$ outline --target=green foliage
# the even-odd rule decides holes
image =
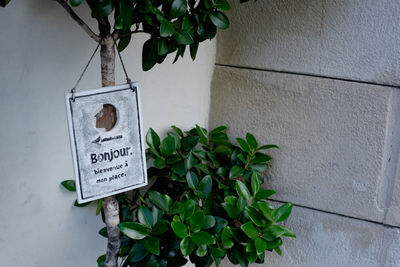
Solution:
[[[123,50],[129,45],[131,38],[131,34],[141,32],[148,34],[149,38],[144,44],[142,50],[142,66],[143,70],[148,71],[157,64],[161,64],[169,53],[176,53],[174,63],[181,57],[183,57],[187,46],[189,47],[191,59],[195,60],[199,44],[205,40],[212,39],[216,36],[217,29],[228,29],[230,22],[225,12],[229,10],[230,6],[227,0],[84,0],[68,0],[70,6],[75,7],[79,6],[86,1],[91,10],[91,16],[95,19],[104,22],[108,25],[109,21],[114,21],[114,25],[111,25],[111,30],[117,31],[119,40],[118,47],[119,52]],[[0,0],[0,6],[5,7],[11,0]],[[102,32],[103,38],[112,32],[106,33]],[[245,2],[249,0],[240,0],[240,2]],[[113,20],[108,19],[113,16]]]
[[[264,180],[260,172],[268,168],[271,157],[262,151],[278,147],[274,145],[259,146],[254,136],[248,133],[245,138],[236,138],[238,145],[232,144],[225,132],[227,127],[221,126],[209,132],[199,126],[185,132],[173,125],[173,130],[163,139],[151,128],[146,135],[146,142],[149,147],[146,152],[148,161],[152,162],[148,171],[149,177],[158,177],[149,191],[141,195],[136,191],[118,195],[121,222],[119,226],[122,236],[120,255],[123,262],[122,266],[184,266],[187,261],[186,256],[197,266],[209,266],[214,263],[217,267],[225,256],[234,264],[246,266],[251,263],[263,263],[266,251],[274,251],[280,255],[282,252],[280,248],[285,237],[295,237],[294,233],[279,223],[288,219],[293,207],[289,202],[276,208],[270,205],[266,200],[276,192],[262,188]],[[68,190],[72,188],[72,181],[62,183]],[[106,238],[107,233],[104,227],[98,233]],[[103,255],[98,261],[100,267],[104,260]],[[224,7],[224,0],[215,2]],[[179,4],[176,11],[179,15]]]

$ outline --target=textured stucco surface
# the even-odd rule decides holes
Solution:
[[[400,28],[396,25],[400,25],[400,2],[396,0],[296,0],[266,0],[241,4],[235,0],[231,0],[232,8],[230,14],[231,26],[228,30],[221,32],[218,44],[217,55],[217,63],[267,69],[290,71],[380,83],[400,85],[400,67],[398,63],[400,59]]]
[[[104,225],[99,217],[95,217],[95,204],[81,209],[72,206],[76,195],[61,188],[59,184],[63,179],[73,179],[72,159],[69,144],[64,95],[75,83],[96,45],[55,1],[31,0],[11,1],[7,8],[0,8],[0,108],[1,112],[0,121],[0,202],[0,244],[1,266],[8,267],[61,267],[65,266],[88,267],[97,267],[96,259],[106,251],[106,240],[97,233]],[[210,84],[215,54],[215,43],[206,42],[200,45],[198,59],[194,63],[188,56],[172,65],[173,56],[166,59],[165,63],[146,73],[141,71],[141,47],[147,35],[134,35],[132,44],[122,55],[131,78],[141,84],[143,121],[145,131],[152,126],[158,131],[164,130],[172,124],[179,125],[186,129],[197,123],[206,126],[208,118]],[[99,55],[97,54],[77,90],[97,88],[101,85]],[[120,64],[117,60],[117,84],[125,81]],[[86,19],[92,21],[87,8],[80,8],[76,11]]]
[[[268,253],[265,259],[265,263],[262,265],[255,264],[250,266],[272,266],[311,267],[398,267],[400,263],[400,233],[398,229],[387,227],[380,224],[372,223],[312,210],[305,208],[295,207],[290,218],[285,224],[287,227],[295,232],[297,236],[295,239],[285,238],[281,257],[275,253]],[[225,259],[223,266],[234,266]]]
[[[310,77],[216,66],[212,87],[210,118],[210,127],[226,124],[232,137],[244,136],[246,131],[253,133],[261,144],[273,143],[281,146],[281,151],[270,151],[275,160],[266,180],[268,184],[278,191],[275,199],[342,214],[382,222],[384,217],[385,200],[389,185],[383,177],[386,158],[385,147],[385,137],[393,89],[385,87]]]

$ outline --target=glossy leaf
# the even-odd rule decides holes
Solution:
[[[158,169],[162,169],[166,167],[166,164],[165,159],[158,157],[153,161],[153,166]]]
[[[194,172],[190,171],[186,174],[186,179],[189,187],[193,189],[196,189],[199,182],[197,176]]]
[[[146,238],[145,247],[146,249],[153,254],[158,255],[159,255],[160,249],[160,239],[156,237],[151,237],[147,239]]]
[[[229,178],[234,178],[242,176],[244,172],[244,170],[240,167],[236,165],[234,166],[230,169],[229,176]]]
[[[247,143],[252,150],[258,149],[257,148],[258,144],[255,138],[252,134],[248,133],[246,135],[246,139]]]
[[[186,12],[187,8],[187,1],[185,0],[174,0],[172,3],[170,11],[170,16],[173,20],[173,18],[177,18],[181,16]]]
[[[98,267],[104,267],[104,266],[106,259],[106,255],[102,255],[98,257],[97,261]]]
[[[157,62],[158,56],[158,47],[157,40],[153,38],[151,38],[144,43],[142,53],[142,68],[145,72],[146,71],[150,70]]]
[[[92,10],[92,17],[98,19],[100,19],[108,16],[113,10],[113,1],[111,0],[99,0],[96,5]]]
[[[147,227],[152,227],[154,224],[154,220],[152,212],[146,207],[142,206],[141,205],[138,209],[138,213],[137,214],[139,222],[143,224],[149,226]]]
[[[194,249],[195,248],[195,244],[191,239],[190,237],[185,237],[185,238],[181,240],[180,245],[180,249],[182,253],[183,256],[186,257],[190,255]]]
[[[258,173],[256,173],[254,172],[251,177],[251,186],[253,194],[253,196],[257,196],[256,195],[260,188],[260,180],[258,176],[259,176]]]
[[[147,133],[146,136],[146,142],[149,147],[154,148],[158,148],[160,144],[160,139],[157,133],[151,128],[150,128]]]
[[[160,36],[163,37],[168,37],[174,34],[175,30],[172,23],[167,20],[168,19],[163,19],[161,23],[160,30]]]
[[[215,216],[207,215],[206,214],[204,221],[204,223],[202,229],[209,229],[215,226],[216,222],[216,221],[214,217]]]
[[[127,236],[133,239],[138,240],[142,239],[149,235],[151,232],[151,228],[147,227],[146,225],[135,222],[123,222],[125,223],[120,223],[118,226],[121,232],[125,234]]]
[[[218,9],[226,11],[230,9],[230,6],[227,0],[216,0],[214,4],[214,7]]]
[[[194,213],[196,206],[196,202],[193,200],[187,200],[182,207],[180,213],[180,215],[183,221],[185,221],[189,219]]]
[[[205,221],[205,215],[203,211],[198,211],[194,213],[189,220],[190,231],[194,232],[197,231],[201,230],[203,228]]]
[[[271,206],[267,203],[262,201],[258,201],[253,205],[259,210],[260,210],[264,217],[268,220],[272,222],[274,222],[275,221],[274,214],[275,213]]]
[[[259,190],[255,196],[254,200],[263,200],[268,198],[276,193],[274,190],[270,190],[262,189],[263,188],[259,189]]]
[[[242,231],[251,239],[253,239],[257,238],[259,233],[258,232],[258,228],[255,227],[251,221],[248,222],[242,225],[241,226]]]
[[[177,221],[173,221],[171,224],[171,226],[175,234],[180,238],[184,238],[188,236],[188,233],[186,225],[184,223]]]
[[[199,231],[201,232],[196,232],[191,235],[191,239],[194,240],[192,241],[198,245],[208,245],[215,244],[215,240],[209,233],[204,231]]]
[[[267,145],[264,145],[257,148],[257,150],[264,150],[274,148],[279,149],[279,146],[271,144]]]
[[[65,180],[61,182],[61,185],[66,189],[69,191],[74,192],[76,192],[76,188],[75,181],[73,180]]]
[[[175,144],[175,139],[171,136],[169,136],[164,139],[163,140],[160,145],[160,150],[161,154],[165,156],[170,155],[175,152],[176,147]]]
[[[165,233],[169,229],[168,226],[168,221],[160,221],[156,223],[153,228],[151,234],[153,235],[157,235]]]
[[[168,43],[166,39],[165,38],[161,38],[158,43],[158,55],[161,56],[167,54],[169,49],[168,48]]]
[[[158,192],[156,191],[151,190],[147,192],[149,193],[148,194],[150,202],[157,206],[159,208],[165,211],[168,210],[168,206],[166,201],[164,197]]]
[[[238,180],[236,182],[236,186],[235,186],[237,194],[247,200],[249,200],[251,196],[249,191],[245,184],[242,182]]]
[[[291,203],[286,203],[275,210],[275,212],[274,216],[275,222],[280,222],[286,220],[288,220],[287,219],[291,213],[293,206],[293,204]]]
[[[202,193],[202,197],[204,198],[208,196],[210,193],[212,189],[212,179],[210,175],[208,175],[204,177],[200,182],[197,189]]]
[[[261,254],[262,253],[266,250],[267,246],[266,240],[265,242],[264,240],[260,238],[256,238],[254,242],[255,247],[257,254]]]
[[[251,151],[251,150],[249,146],[245,140],[241,138],[236,138],[236,140],[241,148],[242,148],[242,150],[248,153],[252,152]]]
[[[265,225],[267,222],[263,216],[263,215],[258,212],[255,208],[248,206],[244,208],[245,209],[251,220],[254,224],[261,227]]]

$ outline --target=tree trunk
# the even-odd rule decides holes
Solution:
[[[105,267],[117,267],[118,263],[118,256],[120,248],[120,231],[118,225],[120,221],[119,216],[119,207],[118,202],[115,196],[111,196],[103,199],[102,205],[104,213],[108,236],[108,241],[105,265]],[[102,86],[111,86],[115,85],[115,58],[114,41],[110,35],[109,35],[104,38],[102,43],[100,52],[101,58],[101,64]]]

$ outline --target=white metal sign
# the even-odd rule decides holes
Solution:
[[[66,95],[66,102],[72,153],[74,165],[76,185],[79,204],[108,196],[120,193],[147,185],[147,178],[144,142],[142,131],[139,88],[137,83],[132,83],[132,89],[128,84],[85,91]]]

